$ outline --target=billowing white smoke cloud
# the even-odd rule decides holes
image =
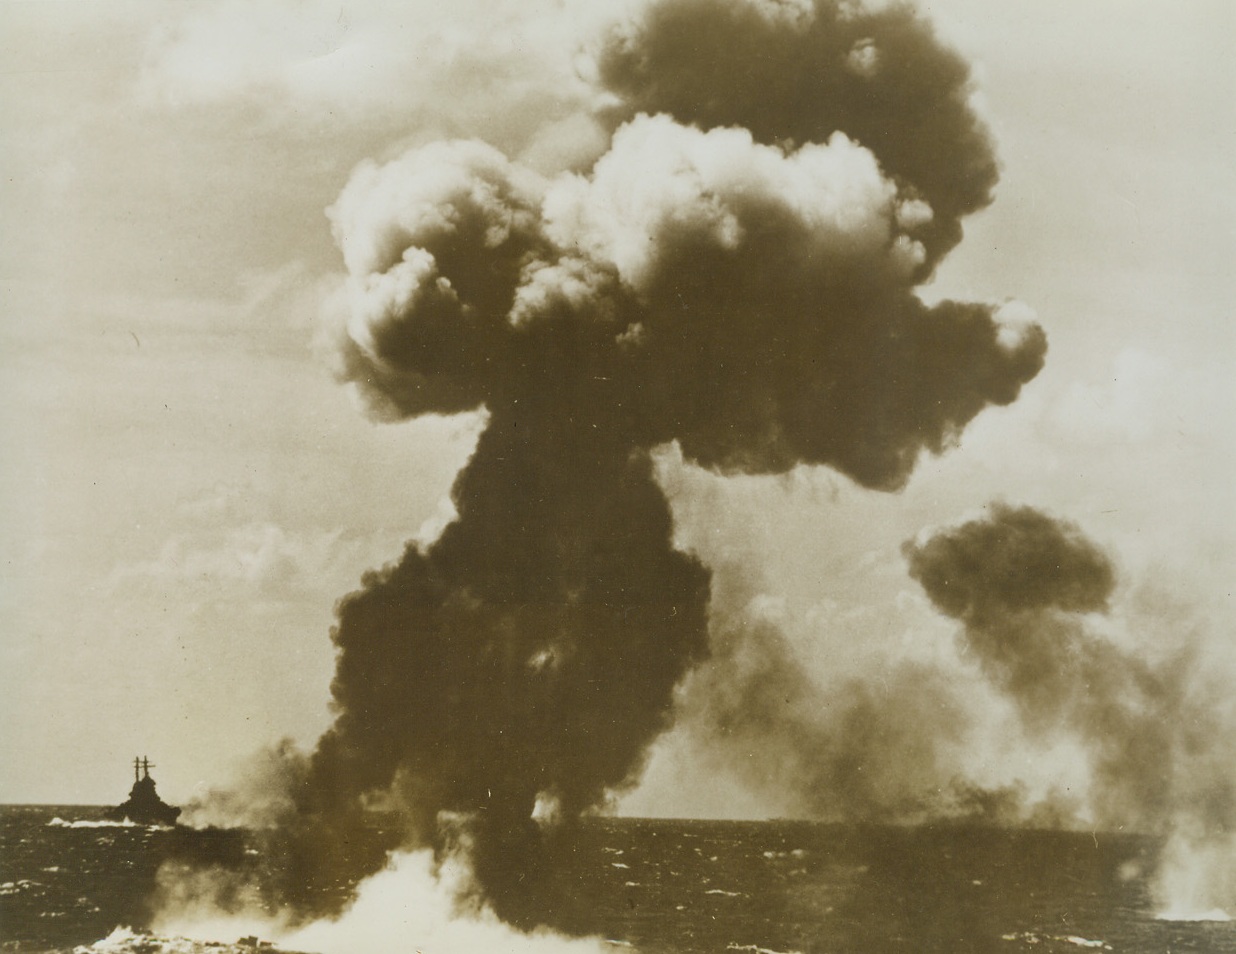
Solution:
[[[562,247],[583,250],[593,259],[613,264],[625,284],[641,295],[653,290],[665,259],[691,249],[743,250],[764,260],[773,246],[800,275],[858,266],[874,270],[872,282],[905,282],[926,255],[899,224],[901,220],[912,226],[930,220],[930,211],[922,202],[898,202],[896,185],[882,174],[876,156],[838,131],[824,144],[807,144],[791,151],[755,142],[748,130],[728,128],[701,131],[661,116],[639,116],[616,131],[610,151],[599,160],[589,176],[575,175],[556,185],[545,201],[550,234]]]

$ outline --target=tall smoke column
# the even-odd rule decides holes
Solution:
[[[1202,887],[1215,904],[1236,905],[1236,730],[1225,722],[1224,689],[1209,683],[1191,666],[1188,652],[1154,667],[1097,633],[1086,616],[1107,613],[1116,580],[1111,561],[1076,527],[1031,508],[995,503],[988,516],[926,534],[904,546],[911,573],[940,611],[964,624],[964,642],[990,680],[1011,698],[1029,729],[1043,736],[1066,731],[1084,742],[1091,755],[1091,807],[1098,825],[1172,835],[1169,864],[1183,866],[1182,855],[1209,859]]]
[[[549,843],[530,819],[538,805],[567,820],[638,777],[647,744],[669,723],[675,684],[707,654],[709,573],[672,546],[670,508],[650,469],[650,449],[677,440],[686,459],[726,472],[781,472],[800,462],[830,465],[870,488],[898,489],[923,451],[941,452],[988,403],[1008,404],[1042,365],[1046,339],[1038,326],[1001,324],[989,306],[946,301],[927,308],[913,290],[960,234],[959,218],[986,203],[996,173],[987,135],[967,106],[967,71],[918,18],[900,7],[869,13],[852,3],[678,0],[653,4],[606,35],[595,56],[613,137],[591,170],[546,179],[480,142],[439,142],[357,170],[329,214],[349,275],[350,313],[339,327],[338,370],[386,420],[485,408],[489,423],[452,492],[458,517],[430,547],[409,546],[400,563],[371,573],[339,609],[334,724],[320,741],[299,799],[306,842],[344,848],[361,805],[378,796],[406,806],[414,843],[432,842],[443,817],[464,817],[479,885],[501,914],[517,921],[536,920],[517,899]],[[337,859],[329,848],[310,861],[330,876]]]

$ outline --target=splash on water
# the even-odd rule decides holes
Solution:
[[[1229,922],[1233,920],[1232,911],[1236,911],[1236,834],[1203,840],[1176,831],[1165,846],[1155,880],[1154,891],[1159,904],[1158,919],[1169,921],[1200,921]]]
[[[199,883],[200,897],[183,896],[167,906],[153,926],[158,935],[218,944],[220,938],[244,947],[246,937],[269,938],[274,951],[310,951],[327,954],[410,954],[421,951],[447,951],[469,954],[501,950],[506,954],[597,954],[610,948],[599,938],[568,938],[543,929],[525,933],[502,922],[489,907],[466,896],[473,875],[461,854],[436,862],[430,850],[393,853],[385,869],[367,879],[359,887],[354,901],[340,916],[294,925],[281,916],[272,917],[255,902],[229,914],[213,902],[208,885]],[[151,948],[161,954],[203,954],[207,951],[234,951],[234,947]],[[111,954],[112,948],[90,948],[90,953]],[[131,948],[117,947],[116,952],[127,952]]]

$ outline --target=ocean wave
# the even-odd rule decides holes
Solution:
[[[800,860],[806,856],[807,852],[801,848],[797,848],[790,850],[767,850],[763,852],[763,858],[770,860],[792,858]]]
[[[130,828],[143,827],[128,819],[120,821],[106,820],[84,820],[68,821],[57,816],[47,822],[47,827],[54,827],[78,829],[87,828]]]

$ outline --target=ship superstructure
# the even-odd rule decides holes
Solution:
[[[150,774],[150,769],[155,767],[148,757],[134,758],[133,764],[135,780],[126,801],[120,805],[108,811],[107,818],[114,820],[129,820],[141,824],[153,824],[174,825],[182,809],[167,804],[160,799],[156,791],[155,783]]]

